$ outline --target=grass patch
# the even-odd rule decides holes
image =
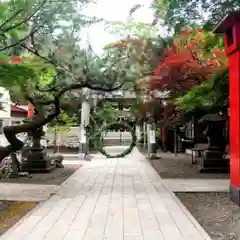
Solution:
[[[1,235],[14,225],[24,216],[35,207],[39,203],[35,202],[27,202],[7,201],[0,201],[0,235]]]

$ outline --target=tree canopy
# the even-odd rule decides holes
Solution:
[[[99,56],[95,55],[90,46],[87,48],[82,46],[81,41],[81,30],[94,23],[101,20],[94,18],[89,18],[81,14],[81,10],[91,1],[84,0],[80,1],[71,1],[37,0],[30,3],[21,0],[5,2],[5,9],[0,9],[0,28],[2,36],[0,53],[2,59],[5,63],[0,66],[1,70],[1,84],[6,87],[14,86],[16,93],[23,94],[25,99],[34,105],[35,109],[35,115],[26,123],[15,126],[8,126],[4,127],[4,133],[10,144],[9,146],[0,148],[0,160],[12,152],[21,149],[24,143],[16,137],[16,134],[33,130],[42,126],[51,121],[61,113],[60,106],[60,102],[64,97],[64,102],[70,96],[69,91],[77,91],[83,96],[89,95],[88,89],[97,92],[111,92],[119,89],[123,87],[128,77],[129,61],[129,57],[128,50],[123,57],[120,49],[116,49],[114,54],[107,48],[103,56]],[[7,61],[14,56],[18,57],[18,62]]]
[[[153,109],[158,109],[157,119],[165,122],[165,124],[176,120],[180,124],[184,117],[184,112],[187,112],[199,109],[215,109],[228,105],[228,87],[227,76],[228,62],[224,51],[222,39],[210,32],[201,28],[183,28],[181,32],[173,38],[172,44],[168,47],[166,47],[152,76],[147,79],[143,88],[148,89],[147,92],[151,100],[148,104],[144,104],[142,111],[143,115],[146,115],[146,112],[157,111]]]
[[[229,96],[228,87],[228,70],[227,68],[220,72],[219,72],[209,79],[201,84],[201,85],[195,87],[190,91],[183,96],[179,98],[176,100],[176,104],[182,109],[187,112],[195,110],[207,109],[211,110],[211,108],[220,109],[222,109],[228,106],[229,101],[228,96]]]
[[[188,29],[182,31],[179,36],[174,39],[174,42],[171,47],[165,49],[165,51],[163,59],[155,70],[155,73],[150,83],[152,89],[157,89],[161,91],[170,91],[170,95],[175,98],[184,94],[196,85],[198,85],[210,78],[212,74],[226,67],[227,63],[224,51],[219,49],[216,43],[216,37],[212,34],[207,32],[202,29]],[[210,42],[215,40],[215,46],[209,46]]]
[[[169,30],[174,31],[174,33],[179,33],[183,27],[195,27],[204,26],[208,29],[210,29],[214,26],[228,13],[240,9],[240,2],[237,0],[184,0],[153,0],[152,6],[155,11],[156,17],[156,22],[159,18],[167,26]]]
[[[102,94],[120,89],[131,90],[136,94],[137,100],[134,105],[139,109],[142,102],[143,93],[139,91],[139,84],[141,79],[147,79],[148,92],[150,96],[156,90],[161,92],[168,91],[167,102],[169,116],[175,114],[176,108],[175,103],[184,110],[196,107],[197,103],[203,106],[215,102],[226,102],[226,96],[221,95],[219,89],[225,88],[227,62],[224,55],[222,39],[207,31],[204,26],[213,24],[222,13],[221,11],[225,6],[229,11],[239,7],[237,1],[232,1],[230,7],[230,1],[216,1],[156,0],[153,5],[156,11],[156,18],[160,18],[165,21],[165,25],[175,32],[171,42],[159,36],[158,30],[154,24],[135,23],[131,15],[139,8],[138,4],[129,11],[129,18],[127,23],[114,22],[108,23],[107,30],[120,36],[120,40],[105,47],[103,54],[99,56],[94,53],[92,47],[82,44],[82,31],[91,25],[103,20],[95,17],[86,17],[82,11],[92,0],[35,0],[31,1],[17,0],[11,0],[3,3],[0,8],[0,62],[0,85],[12,90],[12,94],[16,99],[22,97],[35,106],[35,116],[22,125],[4,127],[4,133],[10,145],[6,147],[0,147],[0,160],[9,154],[21,148],[23,144],[15,135],[19,133],[31,131],[44,125],[60,115],[59,119],[65,115],[61,113],[61,103],[71,101],[73,96],[84,98],[96,94]],[[162,100],[159,105],[161,109],[157,115],[156,106],[153,111],[155,116],[161,115],[166,105]],[[153,98],[154,104],[142,105],[143,110],[157,105],[158,101]],[[195,95],[195,105],[190,107],[186,103]],[[207,95],[204,102],[196,96],[203,92]],[[214,90],[214,95],[210,92]]]

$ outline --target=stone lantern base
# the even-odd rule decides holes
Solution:
[[[47,156],[46,148],[45,147],[41,145],[41,141],[42,137],[44,137],[45,133],[42,127],[30,132],[28,132],[28,136],[33,139],[32,140],[32,144],[31,144],[23,149],[23,153],[22,154],[23,158],[22,163],[22,171],[28,172],[31,173],[40,173],[49,172],[54,169],[56,165],[52,160],[51,158]]]
[[[199,171],[202,173],[228,173],[230,172],[230,168],[229,159],[224,159],[223,156],[222,152],[217,149],[209,149],[205,151],[204,150],[203,156],[200,161],[199,164]]]
[[[25,159],[23,160],[22,165],[22,171],[28,172],[31,173],[45,173],[49,172],[55,168],[55,163],[53,163],[51,158],[47,156],[46,150],[44,148],[40,149],[37,149],[31,148],[27,151],[27,155]]]

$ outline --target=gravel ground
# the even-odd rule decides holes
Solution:
[[[240,240],[240,208],[233,203],[229,199],[229,193],[176,193],[177,196],[186,207],[197,220],[214,240]]]
[[[150,160],[150,162],[156,171],[160,174],[161,178],[176,178],[197,179],[227,179],[229,178],[229,174],[225,173],[200,173],[197,165],[193,165],[191,162],[191,156],[186,154],[177,154],[177,156],[171,153],[161,153],[157,155],[160,156],[160,159],[154,160]]]
[[[41,173],[31,174],[32,177],[30,178],[26,177],[14,178],[9,178],[1,179],[0,182],[17,183],[39,184],[54,185],[59,185],[69,178],[74,172],[82,166],[80,165],[65,165],[64,168],[57,168],[52,171],[49,173]]]

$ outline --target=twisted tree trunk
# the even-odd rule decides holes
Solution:
[[[36,115],[35,118],[30,121],[30,122],[14,126],[5,126],[3,130],[4,134],[6,138],[10,144],[6,147],[0,146],[0,162],[10,154],[15,152],[21,150],[24,144],[22,141],[17,138],[17,134],[31,131],[35,130],[43,126],[52,120],[57,116],[60,114],[59,98],[55,98],[54,100],[54,104],[55,110],[47,116]]]
[[[78,83],[74,83],[64,87],[58,91],[54,88],[47,90],[40,90],[46,92],[55,92],[53,99],[42,101],[35,101],[33,98],[26,95],[26,99],[34,105],[38,110],[38,104],[42,106],[50,105],[54,105],[54,111],[46,116],[43,115],[37,112],[36,116],[30,121],[26,123],[14,126],[8,126],[4,127],[3,131],[6,138],[10,144],[6,147],[0,146],[0,162],[9,155],[17,151],[21,150],[24,144],[22,141],[17,138],[17,134],[26,132],[33,131],[43,126],[51,121],[60,114],[60,98],[67,92],[72,90],[77,89],[87,88],[93,90],[107,92],[111,92],[119,89],[124,85],[122,83],[116,87],[109,88],[105,88],[100,86],[95,86],[91,85],[90,81],[86,81],[82,82],[81,82],[80,78]]]

